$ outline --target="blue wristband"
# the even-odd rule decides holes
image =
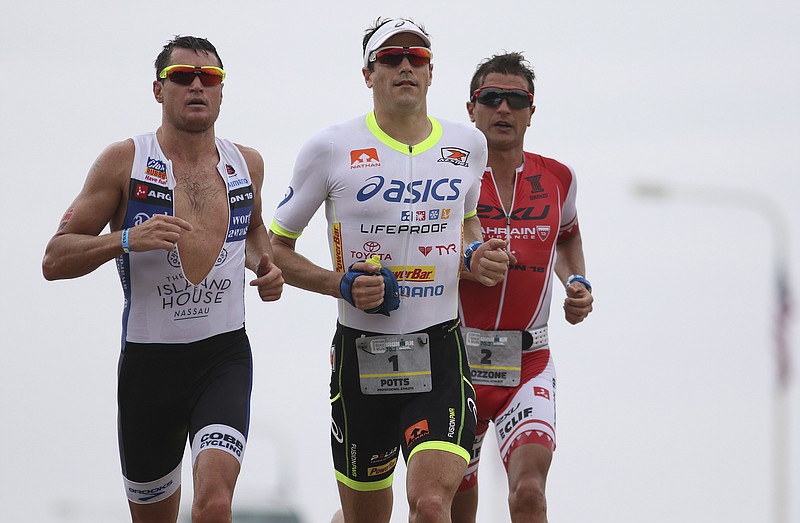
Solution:
[[[125,254],[126,253],[130,253],[129,242],[129,229],[127,228],[122,230],[122,248]]]
[[[467,271],[471,272],[471,260],[472,256],[477,249],[484,243],[480,241],[474,241],[468,245],[464,252],[463,256],[463,260],[465,267]]]
[[[592,287],[590,283],[583,275],[573,274],[567,279],[566,286],[568,286],[572,283],[576,281],[583,284],[591,293]]]

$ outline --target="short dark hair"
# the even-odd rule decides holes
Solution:
[[[202,52],[208,54],[213,54],[219,62],[219,67],[224,69],[221,59],[214,45],[206,39],[192,36],[185,36],[175,35],[172,40],[165,44],[162,50],[157,57],[154,63],[156,71],[157,80],[159,73],[168,65],[173,50],[177,48],[190,49],[198,53]]]
[[[365,34],[362,40],[362,55],[366,50],[367,45],[370,39],[378,29],[387,23],[402,20],[410,22],[417,26],[424,34],[430,38],[430,36],[425,29],[423,24],[417,23],[413,19],[403,18],[385,18],[379,17],[365,30]],[[374,67],[374,63],[369,63],[368,67],[371,72]]]
[[[511,52],[509,53],[497,54],[481,62],[478,66],[471,80],[469,96],[471,101],[474,92],[482,85],[486,77],[492,73],[512,75],[524,78],[527,82],[529,90],[533,95],[534,91],[534,84],[535,76],[533,68],[520,52]]]

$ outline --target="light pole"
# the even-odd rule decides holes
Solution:
[[[665,200],[670,199],[689,201],[705,205],[714,205],[753,210],[767,219],[772,233],[773,255],[773,272],[775,280],[776,310],[775,332],[773,338],[776,363],[776,373],[773,391],[773,517],[773,523],[789,523],[789,448],[788,395],[791,369],[790,365],[788,331],[790,308],[790,285],[788,280],[789,234],[787,221],[777,204],[769,198],[754,191],[727,187],[681,186],[652,182],[638,182],[633,185],[634,194],[639,197]]]

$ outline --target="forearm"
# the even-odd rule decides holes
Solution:
[[[265,225],[262,224],[248,231],[246,239],[246,250],[245,267],[253,272],[257,274],[258,268],[265,253],[269,255],[271,260],[275,260]]]
[[[342,298],[339,286],[343,274],[328,270],[315,264],[295,251],[293,247],[285,243],[280,237],[271,234],[272,242],[272,248],[276,265],[281,269],[284,281],[290,285],[310,291],[338,298]]]
[[[43,275],[48,280],[71,279],[89,274],[108,261],[113,259],[123,253],[120,230],[97,236],[72,233],[56,235],[47,245],[42,264]]]
[[[484,241],[479,218],[474,216],[464,221],[464,247],[476,241],[482,242]]]
[[[555,267],[556,274],[562,283],[566,283],[567,278],[571,275],[575,274],[584,275],[586,270],[581,236],[578,232],[577,234],[557,244],[557,259]]]

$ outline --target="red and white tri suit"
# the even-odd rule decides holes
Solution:
[[[569,167],[552,159],[525,151],[523,165],[516,171],[511,212],[504,209],[491,168],[484,173],[477,212],[481,222],[484,239],[497,238],[508,240],[508,249],[517,258],[517,263],[510,265],[505,279],[497,286],[487,287],[477,282],[462,280],[459,293],[459,313],[464,326],[490,331],[511,330],[537,332],[534,337],[545,341],[523,351],[520,385],[511,387],[475,384],[478,419],[473,456],[459,490],[469,489],[476,484],[480,449],[490,421],[494,422],[501,456],[506,467],[511,452],[520,445],[533,443],[543,445],[552,451],[555,447],[555,371],[546,336],[556,260],[556,243],[577,234],[578,228],[575,175]]]

